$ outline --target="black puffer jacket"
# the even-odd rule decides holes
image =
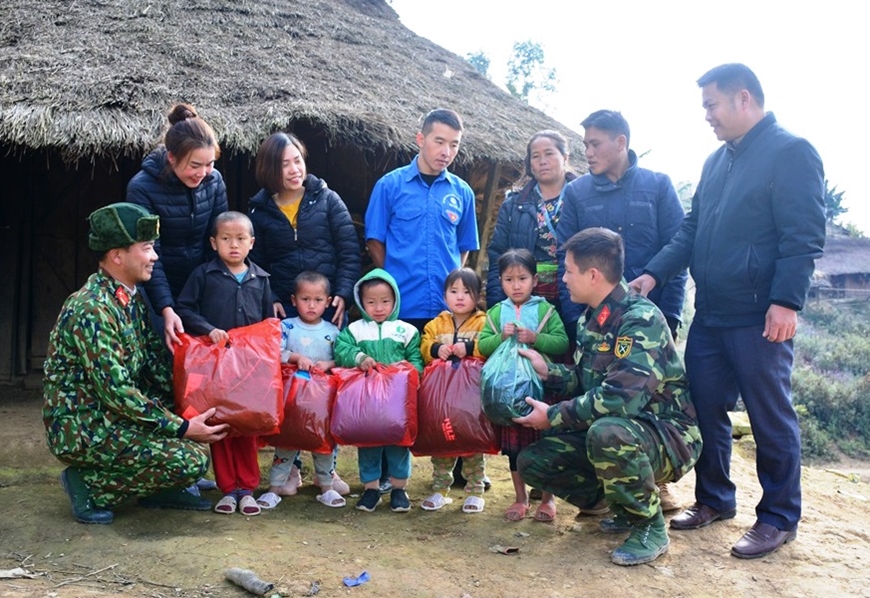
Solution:
[[[228,209],[226,186],[219,171],[214,170],[194,189],[189,188],[180,181],[168,165],[168,155],[165,147],[160,147],[148,155],[143,161],[141,171],[134,176],[128,184],[126,200],[140,205],[160,217],[160,237],[155,247],[160,259],[155,265],[152,277],[145,287],[153,307],[158,313],[167,306],[173,306],[187,279],[194,269],[212,258],[214,254],[209,242],[215,217]]]
[[[261,189],[249,202],[249,215],[254,225],[256,242],[250,256],[252,261],[269,272],[273,295],[284,304],[289,304],[295,277],[304,270],[312,270],[323,274],[330,281],[332,295],[342,297],[348,307],[353,305],[353,287],[360,275],[361,267],[361,249],[348,209],[337,193],[329,189],[323,180],[308,173],[304,183],[305,192],[300,204],[295,230],[273,200],[267,189]]]
[[[522,189],[508,193],[499,210],[496,223],[487,250],[489,263],[487,272],[486,301],[487,307],[490,308],[507,298],[501,286],[497,262],[500,256],[509,249],[525,248],[532,252],[537,261],[543,258],[537,254],[538,223],[537,216],[539,209],[540,196],[536,190],[537,182],[532,178]],[[571,172],[567,172],[565,186],[577,177]]]

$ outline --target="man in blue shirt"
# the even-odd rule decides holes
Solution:
[[[393,276],[398,284],[402,300],[398,317],[422,330],[425,324],[446,308],[443,298],[443,283],[450,271],[464,265],[469,251],[479,249],[474,193],[467,183],[446,170],[458,153],[463,129],[459,115],[448,109],[435,109],[426,116],[415,140],[421,151],[410,164],[387,173],[375,184],[365,216],[366,243],[375,266],[383,268]]]

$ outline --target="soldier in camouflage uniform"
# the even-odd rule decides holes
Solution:
[[[133,496],[141,496],[140,506],[208,510],[210,503],[183,490],[198,480],[208,467],[208,459],[201,442],[211,442],[226,435],[225,426],[208,426],[204,421],[214,413],[212,409],[188,421],[173,413],[171,366],[168,352],[150,325],[147,310],[136,285],[149,279],[157,257],[152,244],[158,236],[158,218],[136,204],[118,203],[99,209],[90,215],[89,248],[101,253],[99,272],[91,275],[83,287],[66,300],[50,337],[45,366],[43,415],[49,449],[67,466],[60,478],[71,502],[74,516],[79,522],[106,524],[114,520],[110,508]]]
[[[624,249],[619,234],[604,228],[589,228],[575,235],[565,243],[565,279],[572,301],[590,306],[578,324],[576,367],[545,363],[535,351],[524,351],[549,389],[562,394],[584,393],[553,406],[528,398],[533,413],[514,421],[536,429],[553,431],[520,453],[518,467],[524,482],[550,492],[579,507],[588,508],[604,498],[615,515],[599,524],[603,532],[629,534],[627,541],[612,553],[612,561],[622,566],[650,562],[668,550],[669,542],[661,509],[657,484],[679,480],[695,463],[702,447],[695,409],[691,401],[685,372],[661,311],[647,299],[631,292],[622,277]]]

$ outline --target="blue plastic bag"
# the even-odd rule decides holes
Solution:
[[[518,348],[527,348],[526,344],[521,344],[512,336],[505,340],[486,361],[481,372],[481,403],[484,413],[493,423],[504,426],[515,425],[511,418],[527,416],[533,408],[524,401],[527,396],[541,401],[544,395],[543,386],[530,361],[519,354]]]

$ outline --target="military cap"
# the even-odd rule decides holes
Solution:
[[[95,211],[88,217],[90,228],[88,242],[90,249],[97,251],[108,251],[109,249],[127,247],[138,242],[154,241],[159,238],[159,217],[150,213],[144,208],[136,204],[124,202],[120,202],[106,206]]]

